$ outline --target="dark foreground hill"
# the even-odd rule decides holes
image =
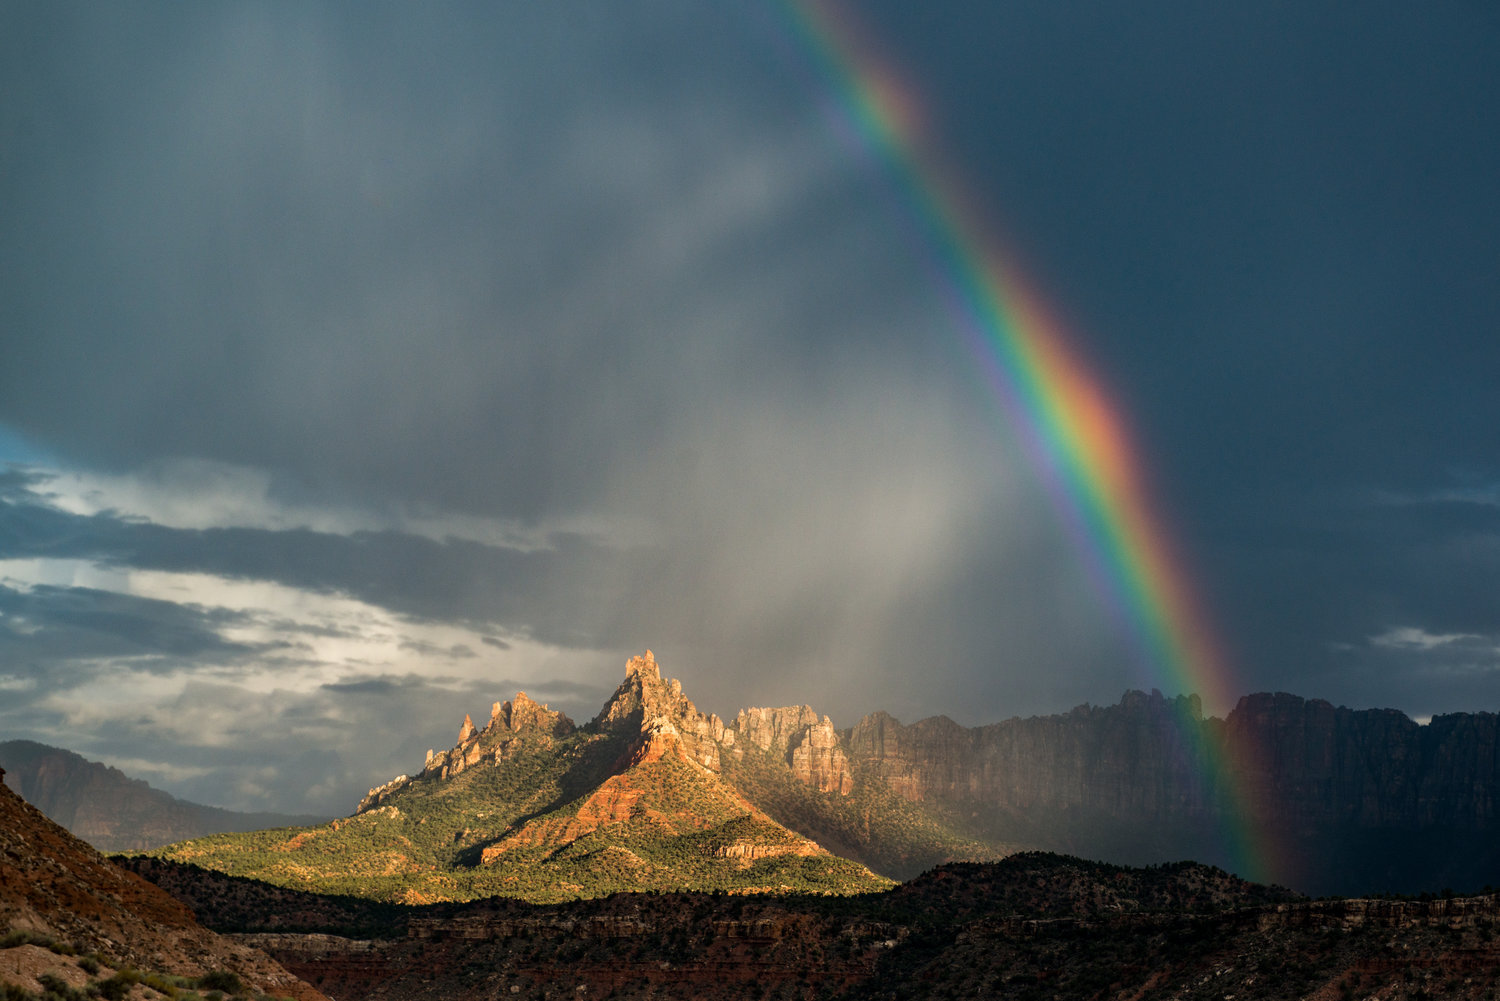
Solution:
[[[1117,999],[1261,999],[1377,997],[1391,1001],[1433,998],[1492,999],[1500,976],[1500,905],[1495,898],[1308,900],[1288,891],[1247,883],[1217,869],[1191,863],[1132,869],[1039,853],[1021,853],[997,863],[947,865],[886,892],[845,897],[627,894],[546,906],[509,899],[410,907],[300,893],[159,860],[137,858],[128,863],[188,902],[205,923],[256,944],[339,1001],[571,998],[847,1001],[906,998]]]
[[[0,786],[0,969],[0,981],[7,999],[39,994],[50,982],[81,990],[91,983],[96,996],[124,997],[134,984],[152,984],[160,990],[136,986],[130,997],[158,996],[165,993],[191,999],[237,983],[276,996],[315,1001],[325,997],[256,949],[211,932],[197,922],[188,908],[159,888],[118,867],[47,818],[6,787]],[[192,984],[202,986],[204,994],[190,989]]]
[[[73,752],[26,740],[0,741],[0,767],[23,798],[72,833],[104,852],[143,850],[216,832],[257,830],[266,828],[316,823],[324,819],[316,816],[237,812],[180,800],[112,767],[86,759]]]

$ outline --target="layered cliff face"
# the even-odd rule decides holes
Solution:
[[[1346,825],[1416,830],[1436,826],[1466,830],[1489,829],[1497,824],[1496,797],[1500,783],[1500,717],[1490,713],[1443,715],[1422,727],[1397,710],[1355,710],[1277,692],[1244,697],[1226,720],[1226,739],[1233,745],[1252,748],[1244,780],[1256,804],[1298,826]]]
[[[828,716],[820,717],[809,705],[796,707],[742,709],[738,714],[724,741],[736,756],[741,757],[752,746],[778,757],[784,761],[798,781],[822,793],[837,793],[846,797],[853,790],[855,781],[842,740]]]
[[[1440,716],[1424,727],[1393,710],[1353,710],[1282,693],[1247,696],[1225,719],[1203,719],[1198,699],[1131,692],[1115,707],[1081,707],[1062,715],[1016,719],[968,730],[941,716],[907,726],[881,712],[867,717],[846,734],[850,759],[910,802],[970,818],[975,835],[987,840],[1020,840],[1049,848],[1137,863],[1188,856],[1235,867],[1245,861],[1227,842],[1235,830],[1257,842],[1249,847],[1277,856],[1278,876],[1309,892],[1361,892],[1483,885],[1500,877],[1500,850],[1491,843],[1500,823],[1495,800],[1500,790],[1500,718],[1487,713]]]
[[[885,713],[871,714],[849,731],[850,756],[867,764],[889,787],[912,802],[982,803],[988,806],[1021,811],[1078,809],[1160,817],[1207,806],[1201,763],[1203,748],[1196,730],[1201,722],[1201,707],[1196,697],[1165,698],[1159,693],[1130,692],[1117,707],[1084,706],[1062,715],[1018,719],[967,730],[943,715],[907,726]]]

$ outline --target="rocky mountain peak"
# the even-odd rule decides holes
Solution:
[[[403,775],[371,790],[356,808],[356,814],[364,813],[379,806],[395,793],[420,780],[449,779],[482,762],[497,764],[513,756],[521,746],[547,746],[573,732],[576,726],[567,716],[531,699],[523,692],[518,692],[512,701],[493,703],[489,720],[483,731],[476,728],[469,713],[465,715],[454,747],[446,751],[428,750],[422,771],[415,777]]]
[[[688,759],[714,772],[720,770],[719,743],[726,730],[718,715],[701,713],[683,693],[681,683],[675,679],[663,679],[653,653],[648,649],[643,655],[628,659],[624,679],[590,726],[596,729],[640,738],[641,747],[652,745],[659,750],[664,736],[669,737],[667,723]]]
[[[490,720],[482,734],[498,737],[502,734],[522,734],[530,732],[561,738],[574,729],[574,724],[566,715],[530,698],[523,692],[518,692],[513,700],[502,703],[498,702],[493,704]]]
[[[643,675],[660,680],[660,672],[652,651],[648,648],[643,655],[630,658],[627,662],[626,669],[627,678],[632,675]]]

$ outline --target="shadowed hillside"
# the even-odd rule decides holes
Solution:
[[[116,866],[31,807],[7,787],[0,787],[0,935],[0,983],[38,992],[47,977],[74,986],[113,980],[122,991],[149,977],[128,971],[152,971],[158,985],[182,987],[204,978],[208,987],[241,982],[277,996],[293,995],[302,1001],[319,1001],[323,996],[256,950],[200,927],[189,908],[157,887]]]
[[[544,906],[501,897],[471,903],[404,907],[295,893],[173,863],[141,858],[129,863],[188,902],[207,925],[239,932],[340,1001],[444,999],[689,997],[711,1001],[811,1001],[995,997],[1043,1001],[1098,999],[1257,999],[1375,997],[1395,1001],[1435,998],[1490,999],[1500,970],[1500,903],[1494,898],[1309,900],[1289,891],[1245,882],[1218,869],[1192,863],[1130,868],[1038,853],[1020,853],[997,863],[947,865],[883,893],[839,897],[701,894],[627,894]]]

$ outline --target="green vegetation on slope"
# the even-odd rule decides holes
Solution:
[[[906,879],[943,862],[993,860],[1009,853],[1005,848],[963,836],[954,824],[940,820],[930,805],[920,807],[898,796],[862,762],[854,762],[855,786],[849,796],[820,792],[800,782],[778,757],[752,746],[740,756],[726,754],[723,758],[723,777],[753,803],[780,824],[816,841],[831,852],[857,860],[889,878]]]
[[[857,863],[821,853],[755,812],[729,786],[673,753],[615,773],[631,743],[618,736],[582,730],[555,741],[518,742],[497,765],[480,764],[447,779],[423,778],[397,791],[372,810],[328,825],[213,836],[166,847],[152,855],[297,889],[411,903],[505,895],[542,903],[623,891],[700,889],[734,892],[858,893],[890,885]]]

